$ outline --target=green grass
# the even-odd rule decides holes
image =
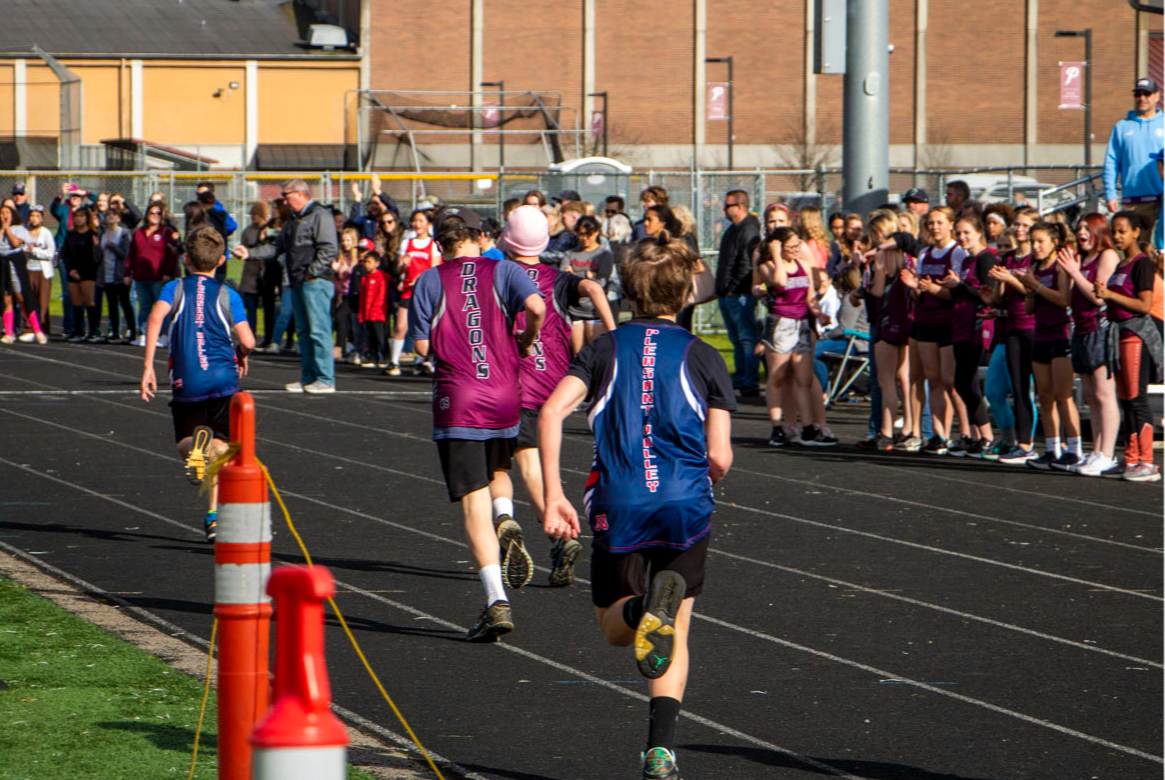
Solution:
[[[4,578],[0,578],[0,678],[9,686],[0,695],[0,780],[66,780],[126,778],[187,777],[203,683],[170,668],[154,657]],[[212,690],[203,726],[195,778],[216,778],[216,707]],[[371,780],[371,776],[351,769],[348,777]]]

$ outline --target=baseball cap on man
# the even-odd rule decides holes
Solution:
[[[557,203],[561,203],[569,201],[582,201],[581,197],[577,191],[568,189],[551,199]]]
[[[23,183],[16,183],[12,188],[11,195],[19,195],[26,194],[26,185]]]
[[[929,203],[929,197],[925,189],[917,188],[911,188],[906,191],[902,197],[902,202],[912,202]]]
[[[1159,87],[1156,81],[1150,77],[1142,77],[1137,80],[1133,90],[1134,93],[1141,92],[1145,92],[1151,94],[1159,91]]]

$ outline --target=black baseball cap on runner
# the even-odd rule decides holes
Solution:
[[[1137,80],[1133,90],[1134,93],[1139,92],[1146,92],[1150,94],[1155,93],[1159,91],[1159,87],[1156,81],[1150,77],[1142,77]]]
[[[906,191],[902,197],[902,202],[917,202],[929,204],[929,196],[925,189],[917,188],[911,188]]]
[[[443,208],[436,216],[434,228],[434,235],[439,234],[445,225],[448,218],[452,217],[456,217],[463,223],[464,227],[481,231],[482,229],[482,221],[480,216],[477,212],[467,208],[452,206]]]

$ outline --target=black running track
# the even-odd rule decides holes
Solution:
[[[846,444],[831,450],[768,449],[764,408],[753,404],[734,417],[735,466],[721,486],[706,589],[693,624],[691,677],[678,736],[680,767],[688,779],[857,777],[878,780],[1131,780],[1162,777],[1162,485],[1133,485],[925,455],[864,455]],[[585,555],[572,589],[546,588],[547,547],[526,504],[517,507],[539,569],[531,586],[511,594],[518,629],[499,646],[471,646],[460,639],[479,612],[483,595],[463,541],[459,510],[447,501],[430,430],[426,379],[387,379],[350,366],[339,370],[340,395],[316,397],[273,392],[299,376],[296,358],[258,356],[244,386],[258,391],[258,446],[317,562],[329,566],[339,583],[339,602],[390,691],[428,748],[457,766],[448,775],[516,780],[636,778],[646,727],[645,687],[628,650],[607,647],[593,622]],[[0,543],[124,598],[205,640],[212,626],[212,549],[201,541],[202,501],[181,474],[164,397],[148,405],[132,396],[140,375],[140,349],[57,344],[0,349]],[[329,628],[329,669],[337,705],[388,732],[403,732],[362,671],[338,628]],[[584,417],[571,418],[564,459],[575,500],[591,455]],[[849,443],[859,437],[864,406],[838,410],[833,427]],[[301,560],[278,515],[275,554],[285,562]]]

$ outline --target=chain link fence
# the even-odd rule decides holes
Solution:
[[[738,189],[749,193],[752,210],[760,215],[768,204],[781,202],[796,210],[808,206],[820,207],[826,214],[841,209],[842,170],[836,169],[804,170],[762,170],[750,171],[650,171],[602,173],[517,172],[489,173],[379,174],[381,191],[394,198],[403,216],[425,203],[470,207],[501,222],[505,202],[537,189],[550,199],[566,190],[575,190],[601,214],[604,200],[609,194],[623,197],[631,220],[642,218],[639,194],[650,185],[667,189],[672,204],[690,208],[696,222],[696,234],[704,260],[715,270],[717,247],[727,223],[721,209],[726,192]],[[302,177],[311,187],[314,198],[348,213],[352,203],[370,198],[372,174],[336,172],[298,172],[55,171],[0,171],[0,195],[7,195],[15,184],[24,183],[30,203],[45,205],[45,224],[57,228],[47,206],[71,184],[93,193],[120,194],[141,209],[158,192],[178,217],[184,204],[195,199],[197,186],[203,182],[213,183],[218,201],[244,226],[252,202],[277,198],[285,180]],[[927,189],[932,204],[941,204],[946,183],[959,178],[969,182],[973,196],[982,200],[1026,200],[1035,205],[1038,190],[1086,179],[1099,168],[1044,166],[1040,167],[933,170],[893,169],[890,174],[890,201],[895,203],[910,186]],[[1046,207],[1075,198],[1095,203],[1097,181],[1084,181],[1056,195]],[[715,303],[699,307],[695,326],[706,332],[723,329]]]

